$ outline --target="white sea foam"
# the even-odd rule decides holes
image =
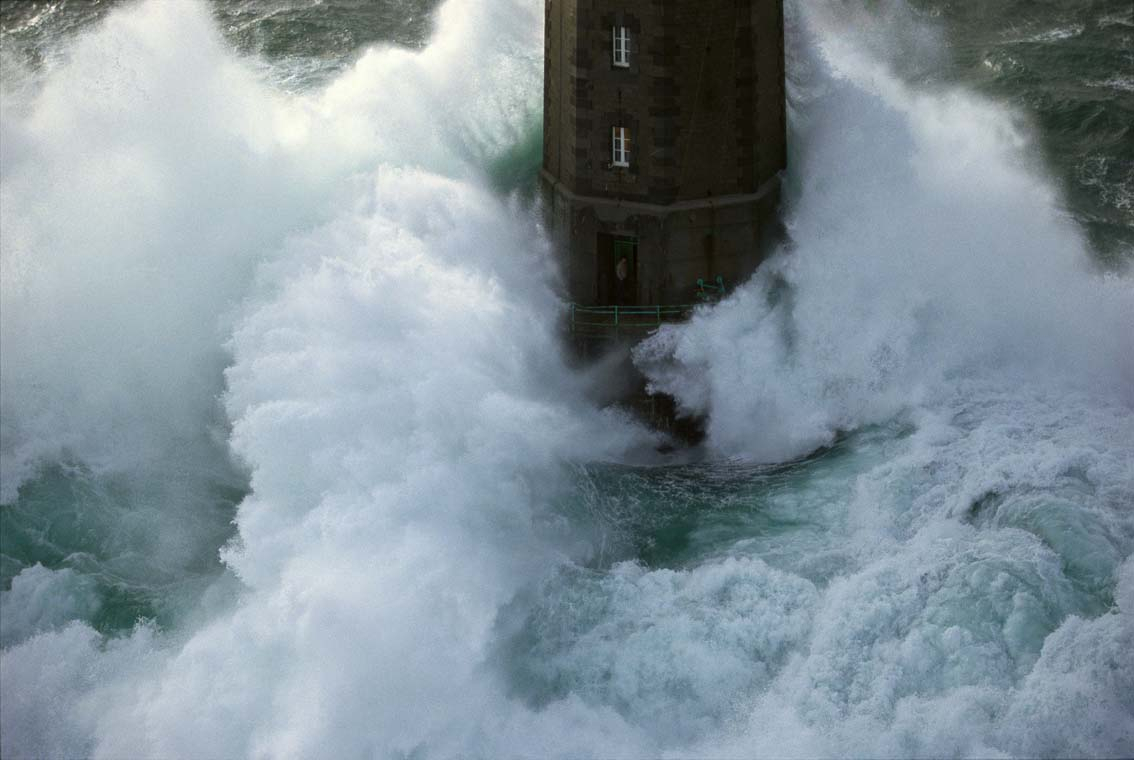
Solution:
[[[219,419],[215,398],[223,365],[224,314],[243,291],[257,257],[264,256],[288,230],[280,221],[310,217],[312,178],[300,159],[280,160],[269,125],[281,107],[228,57],[206,14],[152,4],[112,16],[99,29],[76,40],[68,63],[48,74],[40,87],[8,87],[20,74],[6,67],[3,116],[3,181],[0,185],[3,280],[2,318],[3,501],[7,503],[40,463],[71,455],[97,471],[138,471],[156,459],[164,470],[172,457],[194,463],[209,419]],[[176,42],[194,39],[191,53]]]
[[[787,218],[793,244],[728,301],[641,346],[636,357],[658,388],[675,394],[688,410],[709,415],[709,441],[726,454],[775,462],[833,442],[839,432],[906,416],[917,432],[858,475],[853,494],[823,515],[844,553],[836,580],[823,590],[807,645],[752,704],[747,725],[694,745],[688,754],[708,756],[943,755],[1124,755],[1134,749],[1133,664],[1128,603],[1107,611],[1108,589],[1126,598],[1134,542],[1134,342],[1134,288],[1129,280],[1094,274],[1081,234],[1060,212],[1059,199],[1032,161],[1030,142],[1011,113],[965,92],[920,93],[909,89],[841,34],[822,38],[831,81],[798,89],[818,93],[797,154],[800,181]]]
[[[1086,27],[1082,24],[1071,24],[1031,34],[1023,37],[1006,40],[1007,43],[1026,43],[1031,44],[1056,42],[1077,37],[1083,34]]]
[[[54,571],[37,564],[25,569],[13,578],[11,588],[0,597],[0,644],[18,643],[35,634],[58,627],[75,619],[90,619],[101,605],[93,579],[83,576],[68,568]]]
[[[690,326],[669,328],[638,350],[638,363],[650,371],[655,387],[674,394],[693,413],[710,413],[710,438],[720,449],[778,462],[830,442],[837,431],[884,420],[961,376],[1005,371],[1008,381],[1086,384],[1134,405],[1134,337],[1122,327],[1134,321],[1134,291],[1128,279],[1094,277],[1082,234],[1060,211],[1058,197],[1033,164],[1029,141],[1009,112],[962,91],[928,94],[909,90],[881,66],[837,38],[825,43],[836,78],[821,101],[822,118],[809,125],[798,156],[801,187],[787,218],[793,251],[774,258],[751,283],[719,307],[696,317]]]
[[[221,361],[218,339],[233,324],[226,398],[234,451],[249,467],[254,492],[239,509],[239,538],[225,556],[248,590],[241,605],[182,640],[140,631],[103,654],[91,629],[77,623],[27,640],[3,652],[3,755],[310,754],[477,746],[480,728],[500,716],[499,734],[530,742],[528,725],[549,724],[565,751],[580,751],[572,720],[633,736],[618,716],[567,704],[543,716],[509,715],[500,692],[481,671],[495,612],[525,579],[562,560],[556,521],[540,506],[556,492],[560,462],[618,455],[642,433],[582,403],[581,389],[559,361],[546,249],[535,223],[476,186],[473,165],[515,139],[538,97],[540,9],[525,3],[450,3],[439,14],[435,41],[426,51],[374,50],[322,93],[286,102],[264,89],[221,47],[202,7],[160,3],[124,8],[78,42],[69,63],[5,123],[5,275],[5,481],[10,494],[36,463],[66,450],[95,469],[116,471],[168,465],[152,448],[174,441],[162,414],[192,433],[213,401]],[[256,284],[237,318],[227,318],[255,271]],[[48,223],[60,217],[76,222],[50,237]],[[42,177],[44,165],[72,178]],[[72,293],[70,304],[47,298]]]
[[[642,433],[590,407],[554,347],[556,304],[537,223],[482,188],[474,165],[510,142],[539,96],[539,3],[451,0],[426,51],[373,50],[323,92],[283,99],[255,80],[217,41],[203,9],[168,2],[122,8],[76,46],[73,69],[48,74],[42,94],[4,116],[4,191],[27,188],[47,201],[4,206],[5,291],[28,309],[12,355],[35,365],[5,364],[5,478],[20,478],[63,446],[94,467],[160,470],[171,436],[160,410],[195,432],[220,391],[221,338],[230,357],[223,398],[233,449],[252,477],[225,560],[244,585],[236,602],[182,629],[103,639],[61,605],[27,617],[0,659],[0,752],[5,756],[513,756],[1124,755],[1132,750],[1133,490],[1129,281],[1090,274],[1080,234],[1059,214],[1056,195],[1030,164],[1028,143],[1004,112],[963,93],[914,94],[848,44],[806,65],[840,75],[795,85],[806,134],[792,180],[792,250],[715,311],[661,336],[640,354],[657,382],[709,416],[711,442],[723,452],[770,461],[799,455],[849,429],[899,420],[909,433],[855,438],[851,458],[767,493],[770,511],[808,525],[806,540],[763,538],[678,568],[581,569],[578,537],[552,502],[572,494],[570,462],[619,457]],[[106,154],[127,178],[152,177],[145,194],[125,182],[72,198],[46,176],[70,166],[76,187],[97,180]],[[82,229],[51,238],[45,210],[54,202],[92,228],[101,261],[82,262]],[[52,320],[39,293],[121,308],[120,319],[90,324],[80,308]],[[144,266],[177,274],[148,302],[149,276],[89,279],[104,266]],[[78,123],[111,124],[140,122],[77,156]],[[132,415],[118,389],[144,367],[152,415]],[[72,380],[67,355],[37,356],[54,334],[88,374]],[[206,87],[154,102],[199,65]],[[21,594],[71,580],[34,571],[21,580]],[[156,354],[132,356],[104,337],[114,332]],[[127,434],[108,443],[105,432],[120,405]],[[187,360],[159,338],[185,334]],[[208,232],[205,212],[234,227]]]
[[[148,460],[159,473],[199,444],[204,421],[217,417],[225,337],[231,330],[233,309],[247,290],[257,264],[276,255],[286,237],[329,218],[355,196],[346,179],[386,158],[458,176],[513,143],[538,105],[537,50],[529,44],[539,13],[523,5],[486,3],[441,11],[437,39],[424,54],[390,48],[372,51],[324,91],[303,98],[273,94],[225,47],[204,5],[154,2],[112,16],[73,44],[65,63],[47,73],[41,87],[27,85],[30,75],[5,66],[2,194],[3,334],[3,464],[1,501],[9,503],[40,462],[69,454],[97,471],[140,471]],[[471,57],[479,61],[474,72],[463,65]]]

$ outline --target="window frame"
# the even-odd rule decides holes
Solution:
[[[629,129],[624,126],[612,126],[612,140],[611,167],[622,168],[629,168],[630,164],[630,146],[631,142]]]
[[[614,25],[612,28],[612,66],[616,68],[630,68],[630,32],[628,27],[624,25]]]

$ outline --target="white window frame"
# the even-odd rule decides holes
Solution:
[[[626,26],[612,26],[612,63],[613,67],[626,68],[630,67],[630,46],[629,42],[630,38],[629,31]]]
[[[620,126],[614,126],[612,129],[612,154],[611,167],[629,168],[630,164],[630,134],[628,128]]]

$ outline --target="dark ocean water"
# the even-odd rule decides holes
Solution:
[[[1087,230],[1102,259],[1109,264],[1128,267],[1134,245],[1134,134],[1134,12],[1123,2],[1009,2],[1001,3],[918,3],[920,11],[942,23],[954,61],[950,77],[1019,109],[1034,124],[1044,150],[1044,157],[1068,194],[1068,209]]]

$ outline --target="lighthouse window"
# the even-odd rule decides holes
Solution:
[[[616,67],[629,67],[629,32],[627,27],[623,26],[612,27],[613,50],[613,65]]]
[[[612,165],[616,167],[629,167],[630,153],[630,139],[629,130],[624,127],[613,127],[612,132]]]

